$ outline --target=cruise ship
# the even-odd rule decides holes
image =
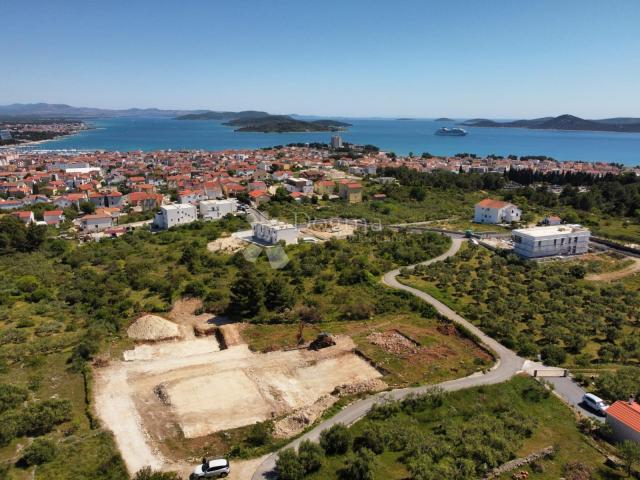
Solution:
[[[447,136],[463,136],[467,135],[467,131],[461,128],[448,128],[444,127],[439,129],[435,132],[436,135]]]

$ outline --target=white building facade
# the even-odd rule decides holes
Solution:
[[[526,258],[536,258],[552,256],[560,256],[575,255],[587,253],[589,244],[590,232],[589,230],[579,225],[558,225],[556,226],[546,226],[523,229],[517,229],[512,231],[512,238],[514,245],[514,252],[519,255]]]
[[[521,220],[522,211],[516,206],[510,203],[497,200],[485,199],[475,205],[474,212],[474,222],[481,223],[495,224],[517,222]]]
[[[205,221],[218,220],[229,214],[236,214],[238,202],[234,199],[227,199],[225,200],[204,200],[199,202],[200,215]]]
[[[191,223],[197,220],[197,212],[196,207],[190,204],[170,204],[172,205],[161,205],[160,212],[155,215],[154,223],[158,229],[168,229],[172,227]]]
[[[253,225],[253,236],[260,241],[269,244],[274,245],[283,240],[287,244],[298,244],[298,229],[292,225],[287,223],[271,220],[272,221],[257,223]]]

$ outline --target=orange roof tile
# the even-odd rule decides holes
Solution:
[[[637,432],[640,432],[640,405],[634,401],[630,403],[627,401],[618,400],[609,407],[606,411],[607,416],[612,416]]]
[[[507,202],[501,201],[488,198],[481,200],[478,204],[479,206],[487,208],[494,208],[498,209],[511,205]]]

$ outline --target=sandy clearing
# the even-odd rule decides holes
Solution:
[[[103,423],[113,431],[117,445],[122,455],[128,470],[132,474],[146,466],[150,466],[155,469],[162,468],[165,460],[157,449],[152,447],[147,434],[142,425],[141,419],[131,396],[127,394],[128,390],[127,373],[125,369],[116,369],[115,371],[95,370],[95,406]]]
[[[138,345],[134,349],[123,352],[125,361],[133,361],[152,360],[170,356],[179,357],[199,355],[216,352],[220,350],[218,343],[212,336],[177,342]]]
[[[305,417],[312,423],[330,402],[317,402],[341,385],[358,383],[381,377],[380,373],[353,352],[354,342],[348,337],[336,337],[336,345],[317,351],[300,350],[278,351],[262,354],[252,353],[244,342],[220,351],[214,336],[138,346],[124,354],[128,361],[112,361],[107,367],[96,369],[94,394],[97,413],[106,427],[112,429],[126,465],[131,475],[146,465],[159,469],[186,469],[184,459],[163,457],[158,447],[165,439],[178,437],[181,433],[188,438],[200,437],[214,432],[252,424],[256,422],[292,414]],[[239,337],[238,326],[230,323],[231,331]],[[304,427],[304,418],[299,423]]]
[[[329,394],[339,385],[364,381],[381,376],[374,368],[353,353],[335,350],[336,358],[308,358],[307,352],[295,351],[264,354],[252,354],[240,362],[213,363],[195,372],[190,372],[191,377],[185,378],[187,371],[178,380],[164,381],[173,410],[186,438],[203,436],[217,431],[240,427],[287,414],[297,409],[311,405],[324,395]]]
[[[640,258],[630,257],[625,257],[633,261],[632,264],[622,269],[616,271],[597,274],[590,274],[585,277],[586,280],[593,281],[613,281],[621,279],[636,273],[640,271]]]
[[[222,372],[211,375],[198,376],[178,382],[167,388],[171,404],[176,414],[179,418],[179,423],[186,438],[195,438],[216,431],[231,429],[266,420],[270,416],[272,409],[271,405],[263,399],[259,388],[247,375],[243,370]]]

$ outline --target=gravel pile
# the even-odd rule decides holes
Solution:
[[[378,346],[390,353],[397,355],[409,355],[418,353],[419,349],[412,341],[395,331],[391,330],[383,333],[379,332],[374,332],[367,336],[367,340],[373,344]]]
[[[131,339],[141,341],[155,341],[173,339],[180,337],[180,331],[178,325],[161,317],[154,315],[144,315],[139,318],[128,328],[127,333]]]

